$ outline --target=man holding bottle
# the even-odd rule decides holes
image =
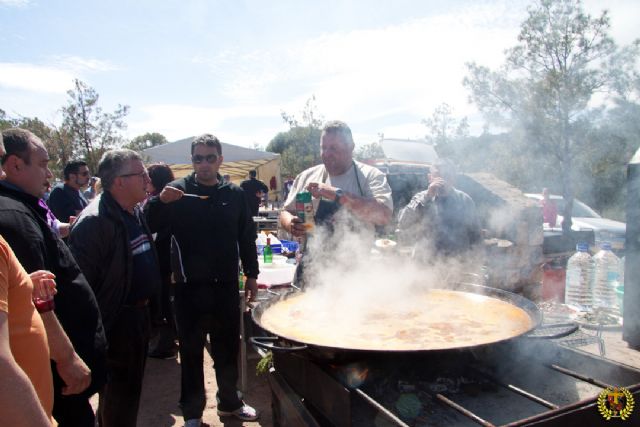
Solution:
[[[343,209],[366,227],[373,231],[374,226],[384,226],[391,220],[393,209],[391,190],[383,173],[377,169],[353,159],[354,142],[351,131],[346,123],[339,121],[330,121],[324,127],[320,139],[322,164],[310,168],[302,172],[296,177],[280,215],[280,225],[295,238],[305,235],[308,231],[303,222],[296,214],[295,203],[297,194],[307,190],[312,193],[316,224],[331,225],[337,212]]]

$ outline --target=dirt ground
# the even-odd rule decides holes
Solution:
[[[138,420],[138,427],[156,427],[183,426],[184,422],[177,404],[180,390],[180,372],[179,359],[169,360],[159,360],[150,358],[147,363],[140,410]],[[242,426],[262,426],[269,427],[273,425],[270,405],[271,401],[271,395],[268,383],[267,374],[257,376],[255,367],[260,357],[254,352],[249,349],[247,384],[247,390],[244,395],[245,401],[258,409],[261,413],[260,419],[255,422],[242,422],[229,417],[221,418],[216,415],[216,390],[215,375],[210,356],[205,352],[204,368],[207,394],[207,404],[203,418],[205,422],[213,426],[237,427]],[[640,370],[640,351],[630,349],[622,339],[622,332],[618,330],[603,331],[602,337],[605,344],[606,358],[628,365]],[[596,342],[574,348],[600,356],[599,348]],[[594,330],[580,330],[580,334],[595,334]],[[92,403],[97,406],[97,397],[93,397]]]
[[[138,419],[138,427],[158,427],[183,426],[184,422],[178,403],[180,388],[180,372],[179,359],[163,360],[148,358]],[[267,374],[256,376],[256,365],[260,357],[254,351],[250,351],[247,363],[247,389],[244,395],[245,402],[255,407],[261,414],[259,420],[252,422],[243,422],[230,417],[220,418],[216,412],[216,388],[215,374],[211,358],[206,351],[204,361],[205,383],[207,394],[207,403],[202,420],[212,426],[238,427],[243,426],[261,426],[272,427],[271,408],[271,396],[267,378]],[[91,400],[95,410],[97,404],[97,395]]]

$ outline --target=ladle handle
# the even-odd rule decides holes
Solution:
[[[275,344],[281,338],[277,337],[250,337],[249,339],[252,344],[258,347],[263,349],[281,352],[290,352],[306,350],[308,347],[307,345],[287,346],[279,346]]]

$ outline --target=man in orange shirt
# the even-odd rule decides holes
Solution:
[[[47,338],[43,323],[32,302],[33,285],[29,276],[18,261],[13,252],[2,236],[0,236],[0,379],[0,409],[3,424],[14,426],[50,426],[53,401],[53,389]],[[4,146],[0,135],[0,156],[4,155]],[[0,165],[0,178],[4,174]]]

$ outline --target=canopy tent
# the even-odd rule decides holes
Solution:
[[[396,139],[386,138],[381,141],[381,145],[386,159],[398,161],[405,161],[417,163],[433,164],[439,159],[433,145],[423,140]]]
[[[221,142],[222,152],[224,159],[219,171],[221,175],[229,174],[233,182],[238,183],[248,177],[249,171],[256,170],[258,179],[262,180],[270,189],[269,197],[273,200],[281,193],[282,183],[280,172],[280,154],[266,152]],[[149,163],[162,162],[170,166],[176,177],[184,177],[193,171],[190,155],[191,146],[194,136],[173,142],[156,146],[143,150],[143,154]],[[271,185],[275,177],[275,190]]]

